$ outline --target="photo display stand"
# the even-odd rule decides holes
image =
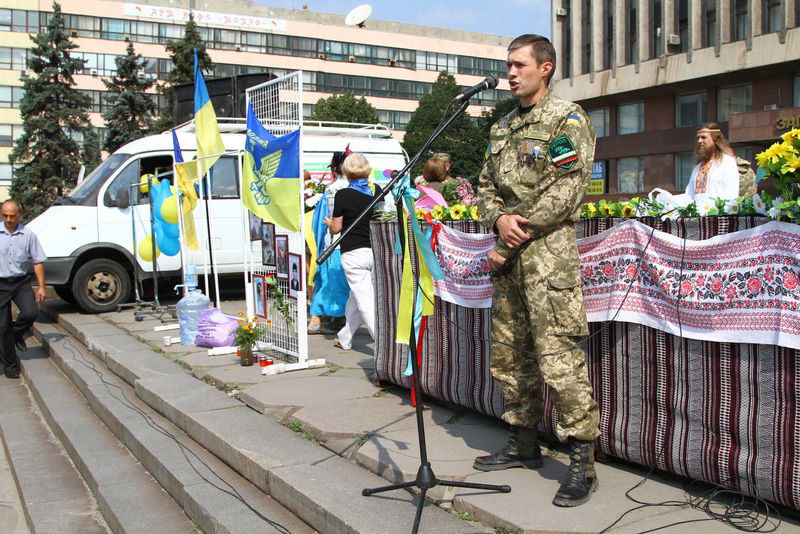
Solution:
[[[417,353],[417,342],[413,326],[410,333],[408,356],[411,360],[412,372],[412,385],[415,401],[415,410],[420,456],[420,465],[414,480],[373,488],[362,489],[362,495],[367,496],[388,491],[416,487],[420,492],[411,534],[418,532],[422,511],[425,504],[427,491],[437,486],[447,486],[509,493],[512,488],[508,485],[498,485],[442,480],[437,478],[428,459],[423,414],[422,394],[418,378],[420,370]],[[432,135],[403,169],[393,174],[392,179],[383,190],[384,194],[390,192],[397,182],[408,173],[433,142],[469,104],[469,98],[464,98],[459,107]],[[344,236],[375,208],[384,195],[375,197],[350,226],[342,231],[338,238],[318,257],[317,263],[322,264],[333,252]],[[405,239],[409,240],[409,251],[414,246],[413,237],[402,224],[398,224],[398,228],[401,250],[405,250]],[[397,195],[397,212],[400,219],[403,208],[403,195]],[[419,273],[416,269],[413,274],[416,296],[419,279]],[[409,216],[416,216],[413,212]]]

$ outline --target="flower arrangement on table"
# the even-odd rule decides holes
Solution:
[[[777,219],[786,214],[783,210],[787,204],[782,196],[775,198],[768,194],[763,192],[749,197],[745,197],[734,199],[705,199],[695,202],[680,202],[681,198],[658,195],[652,200],[637,198],[633,198],[627,201],[612,202],[602,199],[597,202],[589,202],[582,205],[581,212],[581,217],[585,218],[604,217],[621,217],[626,218],[647,216],[674,219],[682,217],[691,217],[725,215],[758,215],[767,216],[773,219]]]
[[[294,323],[289,305],[283,293],[278,285],[278,281],[273,273],[269,273],[264,277],[266,298],[274,300],[273,301],[272,309],[281,314],[286,321],[290,326]]]
[[[444,185],[439,193],[441,199],[429,195],[430,201],[417,202],[416,217],[423,220],[428,213],[437,220],[478,220],[476,191],[470,181],[462,177],[458,177]]]
[[[242,318],[237,319],[237,327],[233,332],[235,336],[234,343],[241,349],[247,351],[251,351],[257,342],[267,331],[272,323],[268,320],[265,326],[257,319],[244,318],[244,313],[239,311],[238,315]]]
[[[756,161],[765,179],[771,179],[774,183],[779,194],[783,201],[779,206],[782,216],[796,222],[800,219],[800,129],[796,128],[783,134],[780,141],[775,143],[764,151],[756,155]]]

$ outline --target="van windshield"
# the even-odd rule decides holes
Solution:
[[[100,188],[115,171],[126,161],[132,156],[130,154],[118,153],[114,153],[103,162],[88,176],[68,195],[64,197],[73,203],[83,205],[96,205],[97,197]]]

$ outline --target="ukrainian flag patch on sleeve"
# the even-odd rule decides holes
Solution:
[[[580,124],[581,120],[580,116],[573,114],[571,114],[567,116],[566,124]]]

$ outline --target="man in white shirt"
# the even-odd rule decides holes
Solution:
[[[699,196],[710,198],[735,199],[739,197],[739,174],[736,159],[729,154],[730,148],[717,123],[704,123],[697,129],[696,138],[697,142],[695,152],[697,159],[697,164],[692,171],[691,177],[686,189],[686,193],[693,201]]]

